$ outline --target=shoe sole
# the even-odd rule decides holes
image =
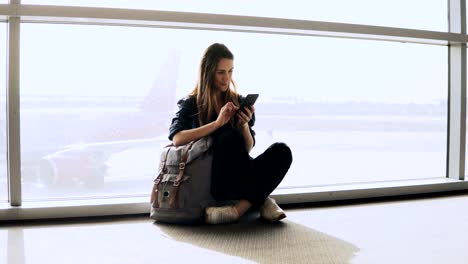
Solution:
[[[277,217],[279,218],[277,218],[272,222],[276,222],[281,220],[285,218],[286,218],[286,214],[284,213],[282,213],[282,214]]]
[[[286,214],[284,213],[283,213],[278,217],[278,221],[283,219],[286,218]]]
[[[278,222],[279,221],[287,217],[285,213],[280,214],[277,218],[273,219],[269,219],[262,217],[261,218],[266,221],[272,223]]]

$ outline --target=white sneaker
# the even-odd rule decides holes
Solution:
[[[238,221],[239,217],[237,210],[232,206],[223,206],[221,207],[210,207],[206,208],[205,213],[205,219],[206,223],[210,224],[214,224],[227,223]]]
[[[268,196],[264,203],[260,208],[260,213],[262,218],[271,222],[275,222],[280,220],[286,218],[286,214],[285,213],[278,205],[275,200],[269,197]]]

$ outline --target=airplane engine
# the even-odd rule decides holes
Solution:
[[[39,162],[37,170],[37,174],[40,182],[46,185],[59,187],[76,186],[98,187],[102,187],[104,183],[104,178],[106,173],[107,167],[105,163],[106,159],[102,157],[103,155],[98,152],[85,151],[87,149],[74,149],[53,153],[42,158]]]

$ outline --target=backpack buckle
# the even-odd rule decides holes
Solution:
[[[179,170],[184,170],[185,168],[185,164],[186,166],[185,162],[181,162],[180,164],[179,162]]]

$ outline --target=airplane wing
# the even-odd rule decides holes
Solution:
[[[115,167],[122,165],[132,168],[136,171],[141,170],[141,166],[135,167],[142,160],[151,162],[148,166],[154,167],[153,173],[155,173],[158,165],[159,153],[161,149],[170,143],[166,136],[155,137],[157,138],[131,140],[115,141],[107,142],[69,145],[64,149],[45,156],[40,159],[37,171],[37,175],[41,183],[45,185],[62,186],[72,186],[85,185],[91,187],[101,187],[105,181],[122,179],[122,175],[115,171]],[[125,152],[131,152],[132,156],[127,156],[128,160],[121,160],[119,165],[113,161],[113,157],[120,155]],[[127,176],[134,179],[136,173]]]

